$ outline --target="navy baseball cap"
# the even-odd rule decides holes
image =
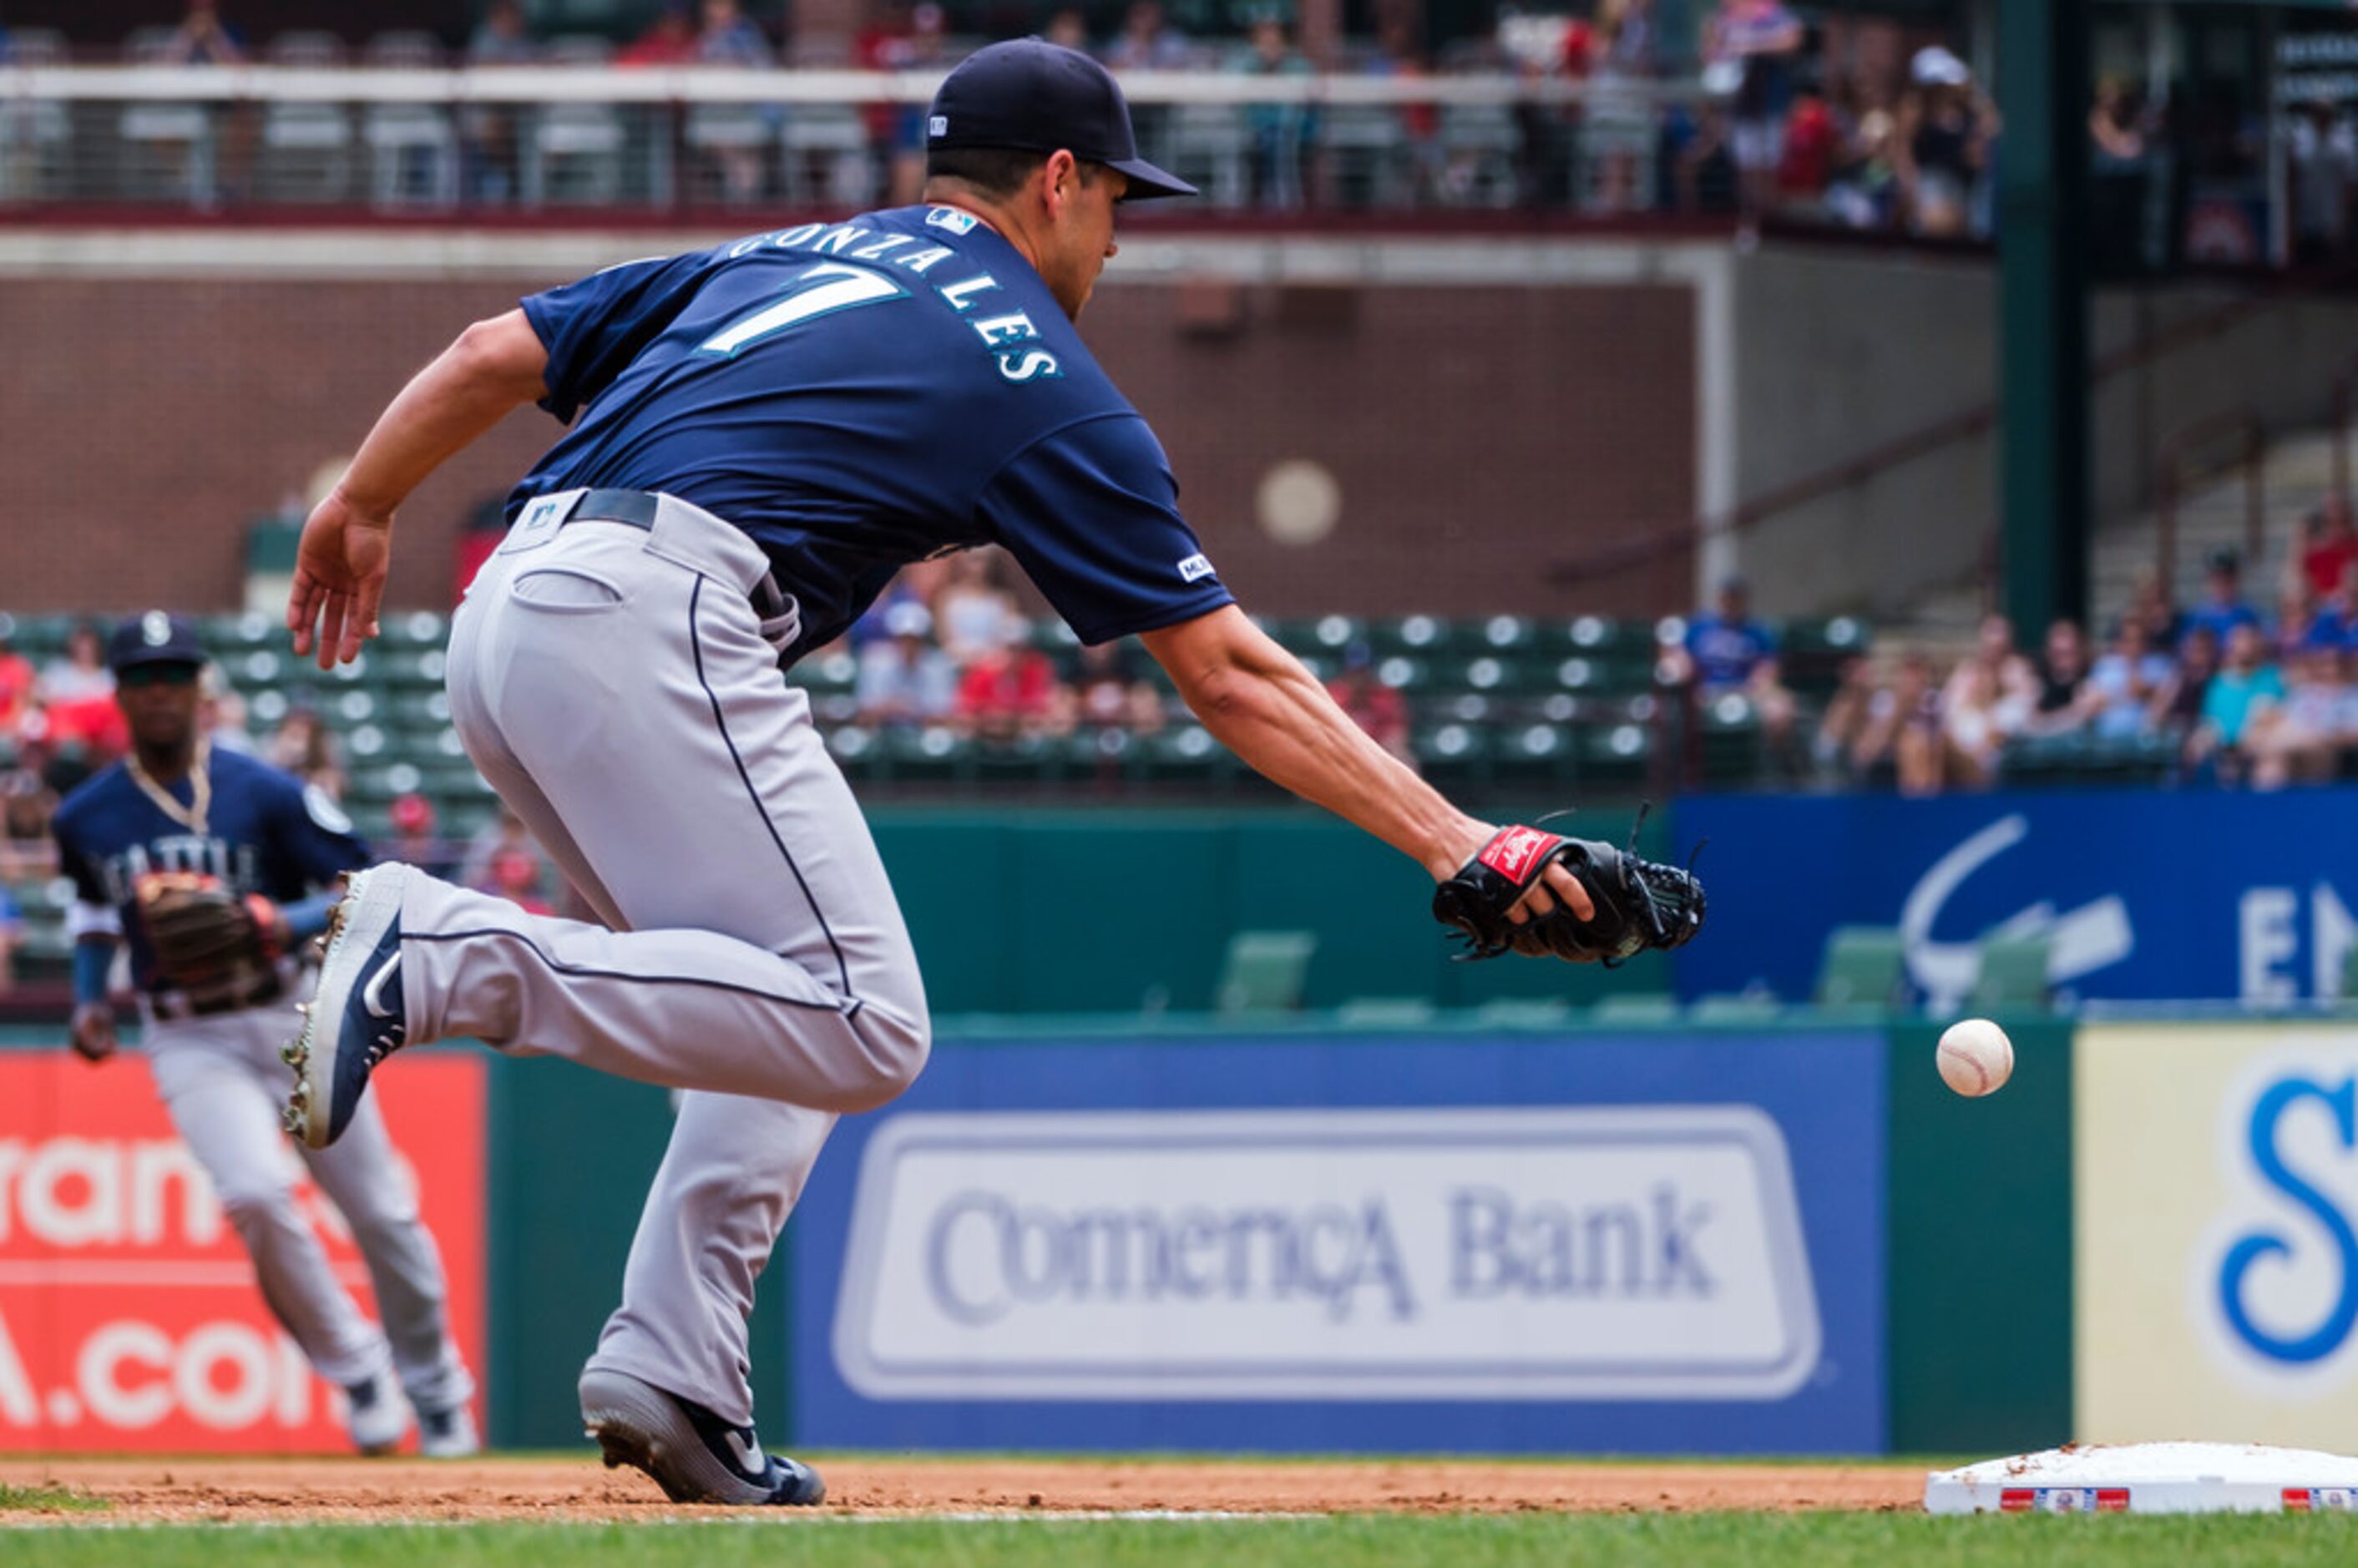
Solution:
[[[1139,157],[1129,109],[1117,81],[1107,69],[1086,54],[1034,37],[987,45],[952,70],[933,99],[927,123],[927,148],[1009,148],[1047,153],[1065,148],[1080,159],[1107,165],[1129,176],[1128,200],[1196,194],[1196,188]]]
[[[115,627],[110,640],[107,663],[116,672],[138,665],[159,664],[203,665],[207,660],[193,622],[186,617],[155,609],[124,620]]]

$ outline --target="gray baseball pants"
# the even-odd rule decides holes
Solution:
[[[795,633],[793,610],[765,623],[749,597],[769,563],[746,535],[704,511],[665,496],[649,526],[565,517],[571,492],[533,503],[479,575],[453,622],[446,674],[454,722],[471,758],[610,927],[528,914],[507,902],[416,876],[402,905],[404,998],[412,1042],[470,1034],[510,1053],[555,1054],[611,1074],[684,1090],[671,1141],[643,1212],[616,1310],[591,1359],[703,1404],[733,1424],[752,1421],[746,1324],[758,1278],[837,1115],[882,1106],[914,1079],[930,1048],[929,1022],[914,950],[857,801],[775,660]]]
[[[382,1331],[363,1314],[339,1280],[297,1200],[294,1152],[278,1126],[287,1072],[277,1053],[294,1029],[285,1003],[186,1019],[147,1017],[142,1037],[154,1078],[176,1128],[211,1180],[226,1217],[245,1246],[265,1303],[321,1378],[344,1388],[394,1368],[413,1406],[450,1409],[471,1398],[473,1384],[448,1329],[445,1274],[433,1238],[423,1225],[377,1105],[365,1102],[332,1149],[301,1152],[317,1184],[341,1213],[366,1265],[384,1325]]]

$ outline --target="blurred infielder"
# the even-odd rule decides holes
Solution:
[[[459,1457],[480,1448],[469,1404],[474,1386],[448,1330],[442,1263],[395,1165],[395,1152],[375,1107],[362,1108],[336,1149],[303,1151],[315,1180],[343,1214],[368,1268],[385,1327],[370,1323],[343,1288],[295,1199],[295,1159],[277,1124],[287,1003],[311,979],[288,950],[325,928],[336,893],[319,892],[371,858],[332,801],[256,759],[209,746],[198,722],[202,648],[185,619],[152,611],[117,627],[109,652],[134,750],[70,795],[52,820],[62,871],[75,885],[72,1046],[95,1062],[117,1046],[106,979],[119,942],[128,939],[148,1063],[175,1126],[206,1172],[253,1262],[265,1302],[320,1376],[346,1390],[352,1442],[366,1453],[391,1449],[409,1424],[394,1374],[417,1414],[422,1452]]]
[[[585,1423],[610,1460],[643,1467],[674,1497],[744,1503],[817,1502],[822,1484],[806,1466],[764,1456],[752,1434],[746,1325],[756,1279],[837,1115],[881,1107],[914,1079],[930,1048],[927,1010],[908,935],[859,808],[782,666],[838,635],[903,564],[948,548],[1003,544],[1086,642],[1139,633],[1208,729],[1255,767],[1414,857],[1450,890],[1500,842],[1488,886],[1460,889],[1490,951],[1508,932],[1591,914],[1591,891],[1548,835],[1463,816],[1357,730],[1312,676],[1238,611],[1175,507],[1175,485],[1156,439],[1093,361],[1073,326],[1113,251],[1115,203],[1190,190],[1136,155],[1127,108],[1110,75],[1085,56],[1033,39],[987,47],[949,74],[932,106],[924,203],[610,269],[471,327],[395,398],[305,531],[288,618],[297,651],[349,660],[374,631],[395,508],[426,475],[516,406],[533,401],[574,427],[511,497],[512,529],[454,619],[447,671],[454,721],[471,756],[612,929],[539,917],[394,865],[353,878],[300,1039],[288,1123],[319,1147],[341,1135],[378,1061],[403,1044],[461,1034],[688,1091],[638,1229],[622,1295],[579,1386]]]

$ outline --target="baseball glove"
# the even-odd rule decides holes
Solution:
[[[1644,950],[1677,948],[1693,937],[1705,917],[1705,895],[1691,871],[1647,860],[1604,842],[1564,838],[1532,827],[1513,825],[1496,833],[1476,855],[1435,891],[1433,916],[1463,936],[1469,950],[1460,957],[1484,960],[1510,952],[1616,967]],[[1562,905],[1517,925],[1508,914],[1552,864],[1561,861],[1578,878],[1595,907],[1592,918],[1582,921]]]
[[[282,921],[275,905],[261,897],[242,898],[211,877],[184,871],[145,875],[136,884],[137,910],[161,979],[198,998],[238,994],[254,989],[268,976],[281,949]]]

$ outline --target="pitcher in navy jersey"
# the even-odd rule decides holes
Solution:
[[[72,1045],[82,1056],[102,1061],[117,1048],[107,980],[119,944],[127,942],[148,1063],[176,1128],[203,1167],[252,1260],[265,1302],[320,1376],[345,1390],[352,1441],[364,1452],[386,1452],[401,1440],[415,1408],[422,1453],[451,1458],[478,1451],[471,1378],[449,1333],[442,1263],[403,1180],[382,1119],[371,1107],[334,1150],[304,1152],[314,1178],[344,1216],[368,1268],[385,1327],[369,1322],[339,1281],[295,1198],[295,1156],[276,1124],[288,1004],[307,993],[311,976],[290,957],[224,978],[209,990],[189,991],[160,972],[140,921],[139,883],[154,875],[207,877],[258,904],[285,953],[324,928],[338,879],[371,859],[341,811],[323,794],[251,757],[210,745],[198,722],[202,651],[188,621],[152,611],[117,627],[108,654],[133,743],[129,753],[69,795],[51,822],[62,872],[75,886]]]
[[[573,426],[510,498],[511,530],[454,618],[447,676],[454,721],[472,760],[556,857],[606,927],[533,916],[398,866],[362,872],[340,907],[317,1002],[297,1044],[288,1122],[316,1146],[340,1136],[378,1063],[406,1043],[461,1033],[687,1091],[611,1317],[579,1385],[583,1421],[611,1463],[642,1467],[674,1498],[753,1504],[818,1502],[824,1487],[807,1465],[763,1454],[752,1434],[746,1327],[755,1281],[837,1116],[888,1103],[923,1067],[931,1033],[915,955],[861,814],[784,667],[849,624],[903,565],[950,548],[1002,544],[1087,643],[1138,634],[1211,731],[1256,768],[1449,877],[1491,836],[1365,737],[1310,676],[1240,612],[1185,521],[1164,452],[1074,330],[1114,244],[1116,203],[1190,191],[1138,155],[1120,88],[1088,57],[1032,38],[982,49],[947,76],[928,114],[928,181],[921,205],[753,235],[699,254],[617,265],[472,327],[395,399],[305,531],[288,618],[297,652],[349,659],[374,632],[395,507],[433,468],[526,402]],[[1561,867],[1529,902],[1588,913],[1586,895]]]

